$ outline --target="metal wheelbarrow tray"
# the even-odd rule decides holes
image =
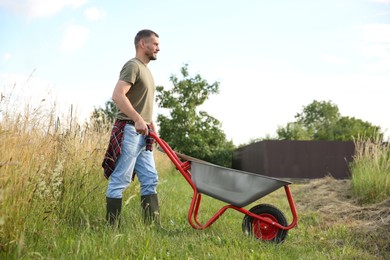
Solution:
[[[286,237],[288,230],[296,226],[298,219],[294,201],[289,186],[291,182],[279,179],[223,167],[188,156],[174,152],[167,143],[152,132],[150,134],[168,156],[183,176],[191,186],[194,192],[188,214],[188,220],[191,226],[196,229],[205,229],[215,222],[227,209],[231,208],[245,214],[242,225],[243,232],[247,235],[251,235],[258,239],[263,240],[272,241],[278,243],[283,242]],[[288,226],[284,213],[274,206],[269,204],[260,204],[253,207],[249,210],[245,209],[244,207],[282,187],[284,187],[289,204],[293,219]],[[198,215],[202,194],[206,195],[228,204],[218,211],[203,225],[198,219]]]
[[[277,179],[242,171],[226,168],[206,162],[191,161],[191,169],[192,179],[199,192],[233,205],[239,207],[244,207],[270,193],[282,187],[292,183]]]

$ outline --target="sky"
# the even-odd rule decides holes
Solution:
[[[295,120],[295,115],[315,100],[320,101],[330,101],[338,107],[342,116],[355,117],[379,127],[389,137],[390,125],[390,0],[282,0],[268,1],[250,0],[242,1],[220,0],[163,0],[134,1],[72,0],[0,0],[0,91],[3,97],[11,94],[17,99],[39,104],[46,102],[67,114],[72,106],[80,119],[88,118],[94,108],[101,107],[110,99],[123,64],[135,55],[134,36],[140,29],[152,29],[160,35],[160,52],[157,60],[149,63],[156,85],[171,88],[170,75],[180,76],[180,68],[187,64],[191,76],[198,74],[211,84],[218,81],[220,88],[219,94],[211,96],[201,108],[220,121],[226,137],[237,145],[268,136],[276,136],[276,130]],[[165,112],[157,108],[154,115]]]

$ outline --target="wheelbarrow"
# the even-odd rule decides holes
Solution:
[[[158,137],[155,133],[151,132],[150,135],[158,144],[159,148],[163,150],[192,188],[194,192],[188,213],[188,219],[189,223],[193,228],[201,230],[207,228],[211,225],[228,209],[232,209],[245,214],[242,224],[242,229],[245,235],[256,237],[256,239],[280,243],[284,241],[289,230],[296,226],[298,219],[295,204],[289,186],[291,182],[275,178],[238,170],[222,167],[217,165],[175,152],[164,140]],[[275,206],[268,204],[260,204],[255,206],[248,210],[244,208],[250,204],[282,187],[284,188],[293,218],[292,222],[288,225],[287,220],[283,212]],[[228,204],[219,209],[205,224],[200,223],[198,216],[202,195],[203,194]]]

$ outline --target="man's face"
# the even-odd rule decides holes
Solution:
[[[145,50],[144,48],[145,56],[146,56],[150,59],[148,60],[156,60],[157,58],[157,54],[160,50],[159,45],[159,38],[154,35],[153,35],[150,37],[145,39]]]

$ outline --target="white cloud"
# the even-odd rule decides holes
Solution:
[[[362,54],[366,57],[371,59],[369,64],[363,66],[366,70],[380,72],[390,71],[390,24],[376,24],[368,24],[363,27],[362,39],[363,41],[359,47]]]
[[[89,21],[96,21],[102,19],[107,14],[103,11],[105,10],[101,10],[96,7],[92,7],[85,10],[85,15]]]
[[[387,4],[390,4],[390,0],[370,0],[371,2],[375,2]]]
[[[388,59],[383,59],[364,66],[364,68],[368,70],[369,71],[377,72],[381,72],[390,71],[390,58]]]
[[[379,12],[372,17],[381,17],[390,15],[390,12],[388,11],[381,11],[383,12]]]
[[[390,51],[389,53],[390,47],[390,43],[388,44],[366,44],[361,46],[360,49],[363,55],[364,55],[368,57],[375,57],[386,58],[390,58]]]
[[[8,9],[26,16],[30,18],[36,18],[47,17],[52,16],[60,12],[64,7],[70,6],[75,8],[83,5],[89,0],[15,0],[1,0],[0,5]]]
[[[347,64],[348,62],[347,60],[341,57],[336,56],[332,55],[324,55],[320,58],[323,60],[334,64],[343,65]]]
[[[377,43],[390,43],[390,24],[368,24],[363,27],[363,39],[366,41]]]
[[[11,59],[11,54],[7,52],[3,54],[3,61],[7,62],[7,61]]]
[[[89,29],[85,27],[77,25],[72,25],[67,28],[67,29],[64,36],[61,47],[63,50],[71,52],[79,49],[82,48],[88,39],[89,35]]]

